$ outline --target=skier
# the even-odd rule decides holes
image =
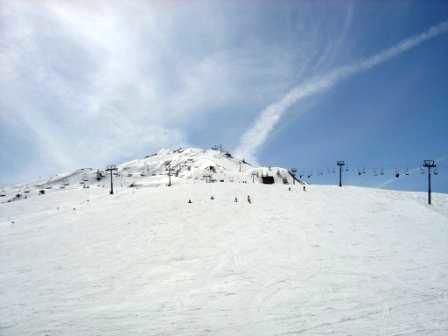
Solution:
[[[249,194],[247,197],[247,200],[250,205],[251,203],[251,199]]]
[[[192,202],[190,198],[187,203],[191,204]]]
[[[235,197],[234,202],[237,203],[238,201],[237,197]]]
[[[303,189],[303,191],[306,191],[306,186],[304,184]]]
[[[213,195],[209,198],[212,200],[214,200],[215,199]]]

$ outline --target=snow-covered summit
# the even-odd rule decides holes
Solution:
[[[292,177],[286,169],[278,167],[258,167],[254,166],[242,159],[233,157],[230,152],[213,149],[206,150],[197,148],[180,148],[175,150],[169,150],[163,149],[156,153],[145,157],[144,159],[131,161],[118,166],[118,172],[130,178],[166,176],[170,174],[175,177],[177,182],[182,183],[190,180],[208,182],[218,182],[263,183],[263,177],[273,176],[275,183],[292,183]]]
[[[243,159],[235,158],[230,152],[217,149],[179,148],[174,150],[162,148],[159,152],[147,155],[143,158],[119,164],[114,172],[114,182],[121,187],[136,187],[159,186],[171,184],[198,183],[220,183],[224,182],[237,183],[258,183],[271,184],[275,183],[288,184],[293,183],[293,177],[287,169],[278,167],[257,167],[247,162]],[[96,187],[107,187],[109,182],[108,174],[106,167],[101,168],[83,168],[67,173],[61,174],[29,184],[22,185],[3,190],[4,201],[18,200],[35,195],[40,195],[60,189],[74,189]]]

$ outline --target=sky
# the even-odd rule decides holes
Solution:
[[[314,183],[336,183],[337,177],[332,172],[337,160],[345,160],[349,169],[343,180],[349,184],[407,190],[425,190],[426,181],[419,168],[423,159],[436,159],[439,164],[439,174],[433,178],[435,191],[448,193],[448,1],[268,1],[63,1],[0,0],[0,185],[18,183],[83,167],[100,167],[141,157],[161,149],[183,146],[208,147],[218,144],[242,157],[259,164],[296,168]],[[359,176],[358,169],[366,169],[367,174]],[[400,178],[393,177],[396,169],[400,171]]]

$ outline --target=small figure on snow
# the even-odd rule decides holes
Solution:
[[[190,204],[192,203],[191,199],[189,199],[187,203]]]
[[[213,195],[209,198],[212,200],[214,200],[215,199]]]
[[[247,197],[247,200],[250,205],[251,203],[251,198],[249,194]]]
[[[303,191],[306,191],[306,187],[307,186],[303,185]]]
[[[238,201],[237,197],[235,197],[234,202],[237,203]]]
[[[290,188],[289,186],[288,191],[291,191],[291,187]]]

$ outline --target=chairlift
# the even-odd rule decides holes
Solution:
[[[311,174],[306,177],[309,179],[313,176]]]
[[[409,169],[406,169],[406,171],[405,175],[409,176]]]
[[[384,170],[382,169],[381,168],[380,175],[384,175]]]
[[[360,177],[362,174],[361,170],[357,169],[359,170],[357,172]]]
[[[377,170],[375,168],[374,170],[373,173],[374,171],[374,176],[378,176]]]
[[[399,178],[400,174],[399,170],[397,169],[395,169],[395,177],[398,178]]]
[[[438,175],[439,174],[438,169],[437,167],[435,168],[433,173],[435,174],[433,175]]]

